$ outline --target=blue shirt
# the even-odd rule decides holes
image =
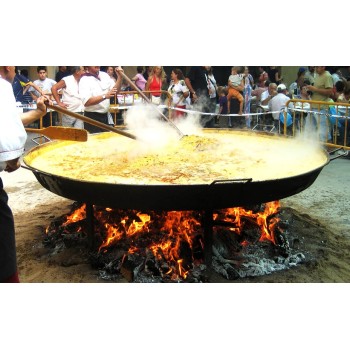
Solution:
[[[26,104],[32,101],[31,95],[30,95],[28,91],[27,91],[25,95],[23,95],[24,86],[21,85],[21,82],[25,84],[29,82],[30,80],[24,76],[19,74],[16,74],[12,84],[12,87],[15,98],[17,102],[21,102],[22,104]]]

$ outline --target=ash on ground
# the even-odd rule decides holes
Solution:
[[[258,281],[257,277],[272,274],[277,274],[283,270],[296,268],[300,265],[317,263],[318,260],[324,258],[324,234],[319,225],[306,215],[301,214],[290,208],[282,208],[278,214],[280,220],[275,233],[276,245],[269,241],[260,241],[260,232],[258,227],[248,222],[242,234],[238,235],[232,232],[226,227],[218,226],[214,228],[212,251],[212,263],[209,269],[204,263],[204,254],[201,248],[202,236],[201,227],[196,234],[198,240],[191,252],[186,242],[182,242],[181,252],[184,256],[182,268],[186,270],[186,274],[182,275],[165,259],[156,258],[153,252],[146,248],[128,255],[129,246],[127,240],[101,251],[92,250],[86,234],[81,229],[83,222],[76,222],[70,225],[68,233],[67,227],[62,227],[62,217],[52,222],[44,239],[43,244],[47,250],[46,256],[52,258],[61,255],[69,256],[70,263],[83,260],[91,265],[92,273],[98,273],[99,278],[106,281],[146,283],[187,282],[225,282],[223,280],[241,282],[247,279]],[[148,236],[147,240],[153,239]],[[155,236],[161,234],[157,232]]]

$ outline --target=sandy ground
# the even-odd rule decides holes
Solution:
[[[301,193],[285,199],[281,201],[282,208],[287,208],[294,211],[297,216],[304,219],[308,227],[314,228],[310,233],[303,235],[301,242],[307,244],[310,249],[314,249],[317,259],[313,264],[306,264],[290,269],[259,277],[241,280],[240,282],[350,282],[350,218],[348,214],[350,210],[350,178],[349,174],[350,166],[350,158],[339,158],[329,163],[322,171],[313,185]],[[43,188],[37,181],[32,172],[21,167],[17,172],[9,174],[2,172],[1,176],[6,190],[9,195],[9,203],[15,215],[18,265],[21,282],[91,282],[106,283],[99,278],[98,271],[92,269],[85,258],[77,252],[68,251],[55,255],[50,255],[42,244],[45,229],[53,219],[69,212],[72,201],[58,196]],[[217,282],[228,282],[219,278]],[[127,282],[122,279],[117,282]]]

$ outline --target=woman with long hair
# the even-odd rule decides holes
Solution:
[[[171,81],[169,86],[168,91],[171,96],[171,105],[178,109],[186,109],[187,100],[186,100],[189,96],[189,90],[184,80],[184,76],[181,69],[176,68],[171,71]],[[185,116],[185,112],[177,110],[172,111],[172,120],[179,120]]]
[[[161,101],[161,94],[162,86],[165,81],[166,77],[166,75],[162,66],[154,66],[152,70],[151,74],[148,79],[147,82],[145,89],[147,91],[151,91],[149,95],[149,96],[153,104],[159,105]]]

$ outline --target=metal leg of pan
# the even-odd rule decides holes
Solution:
[[[203,214],[203,221],[204,243],[204,257],[205,263],[208,269],[210,269],[212,264],[212,255],[213,233],[213,210],[205,210]]]
[[[86,230],[88,238],[88,242],[90,249],[94,249],[95,245],[95,241],[94,224],[94,212],[93,205],[90,203],[86,203]]]

